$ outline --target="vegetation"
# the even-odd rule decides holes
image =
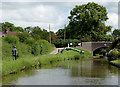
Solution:
[[[78,44],[79,42],[80,44],[80,41],[76,39],[65,39],[67,40],[61,39],[57,39],[59,40],[55,40],[51,42],[57,47],[67,47],[68,45],[68,43],[72,43],[72,46],[77,46]]]
[[[115,60],[111,61],[111,63],[112,63],[120,65],[120,60]]]
[[[117,37],[113,42],[111,48],[111,49],[108,54],[107,57],[108,55],[108,60],[112,63],[118,65],[120,65],[119,61],[120,59],[120,37],[115,36]],[[116,30],[115,29],[115,31],[116,31]]]
[[[18,38],[17,36],[7,35],[8,36],[4,36],[6,37],[2,39],[2,44],[3,42],[2,49],[2,55],[3,59],[6,58],[13,57],[11,56],[12,54],[11,50],[13,49],[13,46],[16,46],[18,51],[18,57],[22,55],[22,56],[27,55],[32,55],[36,56],[46,54],[50,52],[54,49],[54,46],[51,46],[48,41],[42,40],[35,41],[34,39],[25,39],[23,43],[23,40],[22,42],[18,41],[20,40],[18,35]]]
[[[118,38],[120,35],[120,29],[115,29],[112,34],[112,35],[114,38]]]
[[[120,52],[117,51],[117,49],[115,49],[111,50],[111,52],[106,56],[108,56],[108,60],[111,61],[112,60],[116,60],[120,58]]]
[[[113,42],[111,48],[111,49],[115,49],[114,48],[120,49],[120,37],[118,38],[116,38]]]
[[[3,76],[12,73],[10,74],[20,72],[21,70],[25,70],[29,68],[35,67],[43,65],[47,65],[55,62],[66,60],[78,59],[83,58],[92,58],[92,56],[89,56],[85,54],[88,52],[86,52],[83,54],[81,54],[77,52],[73,51],[68,51],[64,50],[62,54],[60,53],[56,55],[45,55],[47,56],[42,55],[38,57],[39,56],[35,57],[31,56],[26,56],[23,58],[21,58],[15,61],[11,61],[13,60],[9,58],[9,60],[3,60],[3,65],[4,65],[2,69],[2,74]]]
[[[73,8],[70,12],[70,16],[67,18],[70,20],[68,26],[63,29],[58,30],[58,32],[56,33],[59,37],[64,38],[64,31],[66,31],[66,38],[69,39],[78,39],[82,42],[83,41],[113,41],[113,39],[112,35],[107,35],[108,32],[111,32],[111,28],[113,28],[111,26],[107,26],[105,25],[105,21],[109,20],[108,19],[107,12],[106,8],[93,2],[89,2],[89,3],[77,6],[76,4],[75,8]]]

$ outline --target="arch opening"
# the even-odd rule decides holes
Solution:
[[[108,52],[110,48],[108,47],[102,47],[95,49],[93,52],[93,56],[97,56],[95,55],[97,54],[105,56],[106,52]]]

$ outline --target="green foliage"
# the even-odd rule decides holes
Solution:
[[[20,42],[24,42],[26,39],[30,38],[30,37],[29,33],[25,32],[21,32],[23,33],[17,33],[17,37],[18,37]]]
[[[43,54],[41,55],[48,53],[53,50],[53,46],[50,45],[48,41],[44,40],[39,40],[38,42],[40,49],[40,54]]]
[[[5,41],[6,42],[11,45],[8,45],[10,46],[10,50],[8,46],[9,51],[9,57],[12,53],[11,52],[14,46],[16,46],[18,52],[18,56],[17,54],[18,58],[21,54],[19,43],[19,38],[16,36],[10,35],[6,35],[4,39],[3,37],[3,43]],[[2,44],[4,48],[2,48],[6,50],[7,50],[6,46],[5,48],[6,44]],[[4,45],[5,45],[5,46],[4,47]],[[3,51],[4,51],[5,50],[3,50]],[[6,52],[5,51],[5,53],[6,53]]]
[[[106,8],[93,2],[89,2],[89,3],[81,5],[76,5],[75,8],[72,9],[70,13],[69,20],[70,20],[68,26],[64,29],[66,29],[66,38],[69,39],[80,39],[82,41],[109,41],[113,40],[110,35],[106,35],[108,31],[109,32],[110,32],[112,27],[110,26],[106,26],[104,22],[107,21],[108,17],[107,16],[107,12]],[[63,31],[65,30],[61,29],[57,31],[58,35],[59,35],[63,36],[64,32]]]
[[[2,41],[2,58],[4,59],[5,58],[12,57],[12,53],[13,45],[8,43],[4,41]]]
[[[120,58],[120,51],[119,53],[117,49],[113,49],[107,56],[109,61],[114,60],[118,60],[116,59]]]
[[[115,49],[114,48],[120,49],[120,37],[118,38],[116,38],[113,42],[111,48],[111,49]]]
[[[120,29],[115,29],[112,34],[112,35],[114,38],[118,38],[120,35]]]
[[[38,43],[38,42],[33,39],[27,39],[23,42],[26,44],[30,46],[31,46],[32,50],[31,48],[31,53],[35,55],[35,56],[39,55],[40,51],[40,47]]]
[[[53,50],[53,46],[51,46],[49,42],[45,40],[40,40],[36,41],[33,39],[26,39],[24,43],[27,44],[32,47],[32,54],[34,54],[36,56],[40,54],[44,54],[48,53]]]
[[[20,48],[22,57],[26,55],[31,55],[32,51],[32,47],[26,44],[22,43],[18,44],[20,45]]]
[[[32,54],[35,54],[33,55],[38,56],[40,53],[40,47],[38,43],[39,42],[34,42],[34,44],[32,44]]]
[[[59,29],[56,33],[57,35],[60,39],[64,39],[64,29]]]
[[[22,27],[18,26],[19,27],[15,27],[14,24],[13,24],[9,22],[4,22],[6,23],[0,23],[0,24],[2,27],[2,29],[3,33],[5,28],[9,28],[11,32],[12,31],[18,31],[23,32],[24,31]]]
[[[120,65],[120,60],[115,60],[111,61],[111,63],[112,63]]]
[[[41,28],[37,26],[38,27],[33,27],[32,32],[30,33],[32,37],[36,40],[42,40],[40,39],[48,40],[49,36],[49,32],[46,31],[48,30],[43,29],[42,31]]]
[[[48,41],[44,40],[37,41],[33,39],[24,39],[24,40],[23,44],[22,42],[19,42],[19,38],[17,36],[7,35],[7,37],[6,35],[4,39],[3,37],[2,43],[3,41],[2,50],[3,54],[2,55],[3,58],[9,58],[13,56],[11,56],[12,54],[12,50],[15,45],[18,51],[18,57],[21,56],[28,55],[32,55],[33,53],[34,56],[43,55],[41,54],[46,54],[53,50],[54,46],[50,45]],[[19,33],[20,36],[19,37],[23,35],[24,37],[23,33],[22,35],[20,34]]]
[[[62,54],[60,53],[56,55],[51,55],[41,56],[37,58],[35,57],[34,59],[33,56],[24,56],[24,58],[21,58],[15,61],[9,60],[10,61],[4,60],[1,62],[3,63],[2,70],[2,75],[7,75],[11,73],[16,73],[22,71],[20,70],[25,70],[30,68],[39,66],[44,65],[46,65],[60,61],[66,60],[81,59],[86,58],[86,54],[81,54],[77,52],[73,51],[68,51],[64,50]]]
[[[15,36],[11,35],[6,35],[8,36],[5,36],[4,40],[8,42],[10,44],[14,45],[18,45],[19,43],[19,38]]]
[[[57,47],[67,47],[68,45],[68,43],[72,43],[73,45],[71,46],[75,46],[78,45],[78,44],[80,41],[76,39],[66,39],[64,42],[64,39],[57,39],[59,40],[55,40],[51,42]]]

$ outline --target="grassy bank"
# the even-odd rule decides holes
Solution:
[[[73,47],[72,48],[82,51],[84,51],[85,56],[84,54],[85,58],[92,58],[93,57],[92,54],[85,50]]]
[[[114,60],[110,62],[116,64],[120,66],[120,60]]]
[[[69,51],[64,50],[62,54],[60,53],[56,55],[43,55],[35,57],[33,56],[26,56],[23,58],[19,58],[19,59],[15,61],[9,60],[3,60],[2,63],[3,63],[2,68],[2,76],[3,76],[7,75],[11,73],[11,74],[14,73],[20,72],[21,70],[25,70],[30,68],[39,66],[44,65],[48,65],[55,62],[66,60],[70,60],[84,58],[92,58],[92,56],[89,56],[87,57],[86,53],[82,54],[79,53],[71,50]]]
[[[114,61],[110,61],[110,64],[116,67],[120,68],[120,60],[112,60]]]

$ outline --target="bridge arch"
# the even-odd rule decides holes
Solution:
[[[99,54],[101,49],[105,49],[110,47],[106,46],[100,46],[102,47],[98,47],[93,50],[93,56],[95,56],[95,54]],[[103,55],[105,55],[104,53]],[[102,53],[101,52],[101,54],[102,54]]]

